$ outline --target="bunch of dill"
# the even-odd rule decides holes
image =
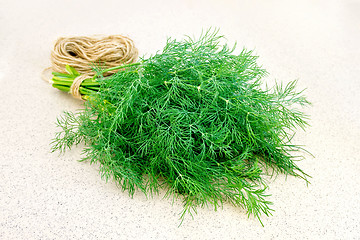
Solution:
[[[166,189],[166,197],[177,197],[182,196],[184,207],[181,218],[188,212],[196,211],[196,206],[213,205],[215,209],[226,201],[246,209],[248,213],[260,219],[260,213],[271,214],[270,203],[266,198],[265,190],[267,186],[262,177],[269,168],[278,172],[298,176],[306,180],[306,175],[295,163],[297,157],[290,154],[303,149],[299,146],[289,143],[296,127],[305,128],[307,116],[295,107],[310,104],[301,93],[295,91],[295,80],[283,87],[280,83],[270,89],[262,87],[262,78],[267,72],[256,64],[256,58],[251,51],[244,50],[238,55],[233,54],[234,49],[219,43],[222,37],[215,32],[206,31],[199,39],[188,38],[181,41],[169,39],[162,52],[146,59],[142,59],[136,64],[122,66],[123,70],[109,77],[101,76],[104,71],[98,70],[96,80],[99,84],[99,91],[89,97],[84,109],[75,113],[67,112],[57,120],[62,131],[58,132],[53,142],[53,150],[63,150],[81,142],[85,143],[83,160],[100,163],[102,177],[114,179],[124,190],[128,190],[131,196],[137,188],[149,194],[158,193],[160,188]]]

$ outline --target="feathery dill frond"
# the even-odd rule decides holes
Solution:
[[[106,178],[112,177],[124,190],[128,190],[131,195],[138,189],[146,193],[155,193],[164,186],[167,190],[166,197],[183,197],[184,209],[181,218],[187,213],[195,211],[197,206],[211,205],[216,209],[226,202],[246,209],[248,213],[260,219],[260,214],[271,215],[270,202],[265,199],[269,196],[265,193],[266,184],[262,179],[263,172],[262,167],[271,168],[278,172],[306,178],[306,174],[296,165],[292,152],[302,150],[299,146],[289,143],[297,127],[305,128],[307,124],[307,116],[298,109],[309,104],[301,92],[295,92],[296,80],[285,85],[277,84],[274,88],[262,90],[262,78],[268,73],[256,64],[257,57],[250,51],[244,50],[238,55],[233,54],[234,49],[220,44],[221,36],[216,32],[207,31],[198,39],[188,38],[180,42],[169,38],[162,52],[131,66],[109,77],[102,77],[100,69],[96,80],[99,85],[99,91],[89,97],[85,109],[76,114],[65,113],[58,121],[63,130],[56,135],[53,145],[54,150],[69,147],[82,141],[86,143],[83,160],[100,163],[102,176]]]

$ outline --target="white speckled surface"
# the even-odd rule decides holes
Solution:
[[[0,239],[360,239],[360,140],[360,79],[360,2],[355,0],[329,1],[282,1],[278,0],[262,1],[211,0],[191,1],[166,1],[162,0],[142,1],[51,1],[47,0],[13,1],[0,0],[0,201]],[[223,210],[200,209],[194,219],[188,217],[180,229],[178,218],[182,203],[163,199],[159,196],[147,200],[140,192],[131,199],[126,192],[121,192],[112,182],[106,183],[101,180],[96,166],[78,162],[80,149],[76,149],[60,157],[49,152],[49,144],[56,130],[54,123],[57,116],[64,110],[75,110],[81,107],[80,102],[52,88],[40,79],[41,70],[49,65],[49,53],[55,38],[66,35],[101,34],[124,34],[133,38],[142,55],[154,53],[162,47],[168,36],[180,37],[184,34],[198,35],[202,29],[211,26],[219,27],[230,42],[237,40],[239,47],[245,46],[260,55],[260,61],[270,73],[270,78],[285,81],[299,79],[299,88],[307,87],[307,95],[314,105],[308,111],[312,117],[310,130],[297,134],[295,141],[305,145],[315,158],[309,156],[299,165],[313,177],[308,188],[300,179],[279,177],[271,182],[269,191],[275,211],[272,217],[263,218],[264,228],[253,218],[248,219],[242,210],[225,204]]]

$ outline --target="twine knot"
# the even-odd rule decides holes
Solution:
[[[83,81],[92,77],[87,74],[83,74],[75,78],[70,88],[70,92],[73,97],[78,99],[83,100],[80,91],[80,86]]]

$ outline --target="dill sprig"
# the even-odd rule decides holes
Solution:
[[[112,178],[132,196],[138,188],[146,194],[158,193],[160,188],[166,189],[166,197],[182,197],[184,205],[181,220],[188,213],[196,212],[196,207],[210,205],[216,209],[227,202],[246,209],[248,213],[260,219],[260,214],[270,215],[272,210],[265,192],[267,185],[263,178],[263,174],[285,173],[306,179],[307,175],[294,163],[303,157],[292,154],[304,150],[299,146],[292,144],[291,140],[297,127],[306,128],[307,116],[297,108],[309,104],[302,92],[295,91],[296,81],[292,81],[286,85],[278,84],[271,88],[264,88],[262,78],[268,73],[256,63],[257,57],[250,51],[243,49],[240,54],[233,54],[235,48],[219,44],[222,37],[216,32],[207,31],[198,39],[187,38],[181,41],[168,39],[163,51],[129,66],[118,66],[124,70],[107,77],[103,76],[104,70],[97,69],[96,80],[98,87],[96,93],[91,93],[83,110],[75,113],[67,112],[57,120],[62,130],[58,132],[52,144],[52,149],[62,151],[81,142],[85,143],[82,160],[100,164],[101,175],[107,179]]]

